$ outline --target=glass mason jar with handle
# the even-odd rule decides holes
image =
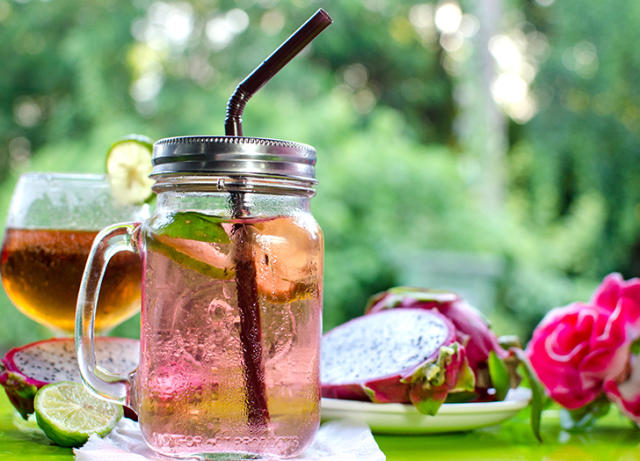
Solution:
[[[309,200],[315,192],[315,150],[310,146],[285,141],[237,137],[182,137],[160,140],[154,145],[153,172],[157,202],[155,213],[141,224],[124,224],[107,227],[95,239],[78,296],[76,327],[76,347],[83,380],[93,391],[109,399],[131,406],[137,413],[146,444],[162,454],[175,456],[229,454],[296,456],[311,442],[319,424],[319,351],[321,331],[323,251],[323,234],[309,211]],[[93,349],[93,317],[106,262],[120,251],[138,252],[143,262],[142,277],[141,353],[139,369],[129,377],[119,376],[96,365]]]

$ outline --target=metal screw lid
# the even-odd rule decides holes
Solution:
[[[190,173],[238,176],[255,176],[278,177],[315,182],[315,172],[316,152],[313,147],[305,144],[273,139],[229,136],[186,136],[161,139],[153,144],[153,166],[151,177],[165,175]]]

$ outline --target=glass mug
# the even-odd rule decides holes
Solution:
[[[130,205],[118,203],[112,196],[109,184],[102,175],[49,173],[24,173],[19,179],[13,194],[7,220],[0,268],[4,287],[13,304],[26,315],[61,335],[72,335],[74,330],[76,299],[86,261],[93,241],[100,229],[109,224],[126,220],[139,222],[150,215],[149,205]],[[141,264],[136,255],[122,254],[112,260],[106,272],[103,293],[96,314],[96,329],[105,332],[138,312],[140,302]]]
[[[320,407],[319,368],[322,304],[323,233],[309,211],[309,199],[314,195],[315,150],[309,146],[283,141],[236,137],[183,137],[160,140],[154,144],[153,173],[157,203],[154,215],[140,224],[117,224],[103,230],[95,239],[79,292],[76,316],[76,349],[83,380],[90,389],[105,398],[130,406],[137,412],[146,444],[161,454],[177,456],[226,454],[296,456],[310,444],[319,426]],[[142,261],[141,347],[139,368],[126,378],[96,365],[93,342],[93,320],[104,267],[110,258],[121,251],[137,252]]]

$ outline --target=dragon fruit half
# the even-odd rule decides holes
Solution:
[[[465,345],[469,364],[476,373],[487,368],[487,362],[491,351],[495,352],[497,356],[503,360],[509,356],[508,352],[500,346],[497,336],[491,331],[487,322],[479,311],[468,303],[458,295],[452,292],[405,287],[395,287],[370,298],[366,308],[366,313],[373,313],[398,307],[407,308],[435,309],[453,323],[459,340]]]
[[[456,341],[456,332],[452,323],[438,312],[419,309],[402,309],[398,310],[386,310],[356,318],[326,333],[322,340],[321,377],[323,397],[373,401],[379,403],[413,403],[422,413],[434,415],[449,393],[472,391],[474,387],[474,375],[468,364],[464,347]]]
[[[38,389],[46,384],[62,381],[73,381],[80,382],[81,378],[77,363],[73,338],[57,338],[37,342],[11,349],[1,361],[0,370],[0,383],[4,387],[8,397],[14,406],[24,418],[34,411],[33,400]],[[96,357],[99,364],[112,371],[120,373],[126,373],[135,369],[138,363],[139,351],[139,341],[131,339],[106,337],[96,339]]]

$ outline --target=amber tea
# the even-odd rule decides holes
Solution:
[[[1,254],[1,274],[4,287],[11,301],[25,314],[38,322],[66,333],[73,333],[77,295],[85,265],[96,231],[41,229],[23,229],[7,228]],[[136,255],[129,253],[119,253],[112,258],[107,268],[96,315],[96,329],[104,331],[110,329],[135,313],[140,304],[141,263]]]

